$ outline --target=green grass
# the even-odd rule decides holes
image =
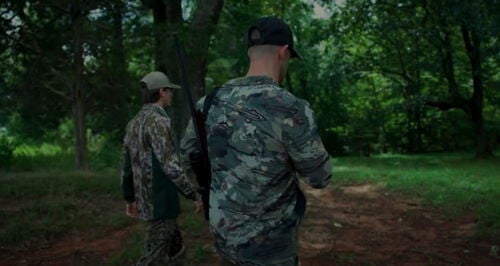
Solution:
[[[192,201],[184,199],[181,195],[181,208],[182,212],[179,221],[179,225],[182,231],[184,231],[188,237],[197,237],[201,235],[206,230],[207,222],[204,218],[203,214],[201,209],[199,214],[194,214],[195,207]]]
[[[39,144],[22,144],[18,146],[13,150],[11,158],[8,158],[8,166],[0,162],[0,167],[13,172],[30,171],[36,171],[59,170],[70,171],[75,168],[75,156],[71,148],[61,148],[60,146],[48,143],[43,143]],[[102,143],[98,149],[89,144],[88,157],[89,166],[91,170],[115,169],[119,169],[121,145]],[[7,159],[2,157],[0,152],[0,159]]]
[[[144,238],[144,232],[143,234],[144,228],[140,232],[132,236],[128,242],[125,249],[121,252],[112,256],[106,264],[106,265],[111,266],[134,265],[140,257],[143,248]]]
[[[1,197],[0,214],[0,245],[14,245],[26,241],[48,240],[56,238],[68,232],[86,229],[87,234],[98,236],[106,229],[120,227],[130,223],[130,219],[126,219],[122,212],[123,206],[117,204],[122,203],[120,192],[118,171],[82,172],[56,170],[50,171],[0,173],[0,193]]]
[[[358,158],[346,157],[334,159],[334,187],[348,184],[369,182],[380,184],[389,190],[399,191],[416,198],[422,199],[424,203],[439,207],[448,215],[452,217],[468,212],[474,212],[479,219],[480,235],[497,240],[500,239],[500,159],[478,160],[473,159],[470,154],[430,154],[426,155],[384,155],[367,158]]]
[[[46,146],[40,150],[34,150],[26,148],[18,150],[9,171],[4,170],[0,171],[0,247],[34,246],[54,240],[68,234],[84,234],[86,238],[90,239],[102,237],[110,229],[119,228],[139,222],[124,215],[124,204],[121,194],[118,166],[109,168],[109,162],[115,153],[111,152],[91,155],[91,166],[99,165],[88,171],[73,171],[73,155],[61,153],[56,150],[51,154]],[[180,225],[186,239],[201,236],[206,229],[206,223],[201,215],[193,215],[194,207],[192,202],[181,198],[183,213]],[[140,230],[128,239],[125,245],[125,250],[121,251],[110,258],[108,265],[133,265],[140,256],[143,244],[144,230]],[[207,259],[207,253],[202,244],[195,244],[189,248],[189,262],[198,265]]]

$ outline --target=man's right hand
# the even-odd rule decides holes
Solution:
[[[195,213],[199,213],[203,208],[204,206],[201,200],[196,200],[195,202],[194,200],[195,208]]]
[[[135,218],[137,217],[137,210],[136,203],[127,203],[126,206],[126,215],[130,217]]]

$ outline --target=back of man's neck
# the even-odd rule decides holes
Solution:
[[[277,82],[278,81],[279,73],[279,68],[276,68],[272,63],[266,62],[253,62],[255,63],[251,63],[248,72],[247,71],[246,77],[259,76],[267,76],[271,78],[275,81]]]
[[[270,77],[272,79],[277,82],[278,78],[277,79],[277,75],[274,75],[268,72],[256,71],[250,71],[250,69],[246,75],[246,77],[264,76]]]

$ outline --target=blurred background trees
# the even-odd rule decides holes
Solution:
[[[298,96],[308,100],[315,112],[320,132],[329,151],[334,155],[367,155],[379,153],[411,153],[465,151],[482,158],[492,156],[500,138],[500,51],[499,46],[500,0],[464,1],[384,0],[313,1],[309,0],[257,1],[212,0],[208,1],[180,0],[103,1],[83,0],[14,1],[4,0],[0,5],[0,167],[6,167],[14,155],[29,146],[37,148],[48,142],[60,151],[75,155],[75,168],[86,169],[89,161],[94,165],[117,164],[116,154],[127,122],[141,106],[139,80],[144,74],[155,69],[163,71],[175,82],[182,83],[173,40],[175,34],[185,48],[188,77],[196,100],[230,78],[245,75],[248,62],[244,35],[249,24],[260,16],[275,15],[287,21],[295,32],[297,48],[304,59],[292,61],[283,86]],[[189,116],[184,93],[176,94],[175,107],[170,110],[179,139]]]

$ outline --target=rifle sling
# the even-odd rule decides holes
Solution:
[[[213,103],[213,101],[220,87],[216,87],[213,92],[212,92],[206,96],[203,106],[202,113],[203,122],[205,122],[207,118],[208,112]]]

